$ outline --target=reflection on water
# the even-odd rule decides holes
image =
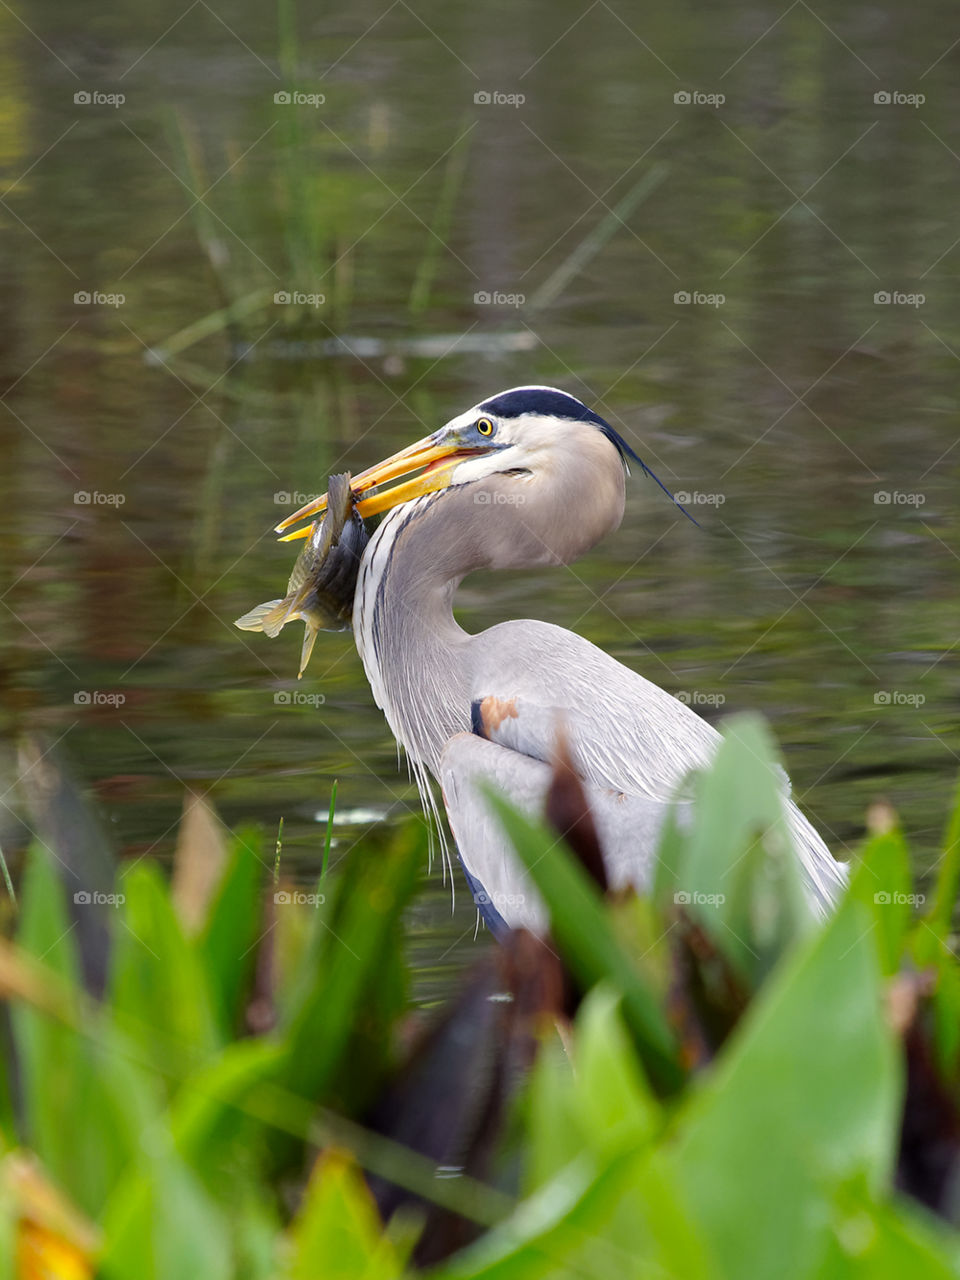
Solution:
[[[209,786],[226,820],[285,821],[284,856],[316,874],[333,779],[341,784],[334,856],[376,856],[380,831],[418,807],[348,635],[321,635],[308,676],[295,682],[299,638],[242,635],[231,619],[282,589],[293,558],[269,530],[335,468],[362,468],[493,391],[525,381],[557,383],[600,407],[670,487],[687,494],[704,531],[685,523],[649,481],[634,477],[622,530],[571,569],[471,578],[457,600],[465,626],[530,615],[576,629],[711,717],[749,706],[771,718],[803,803],[841,854],[859,839],[866,803],[880,793],[895,802],[921,859],[934,851],[957,758],[957,376],[960,336],[955,304],[958,86],[944,20],[919,33],[893,10],[845,8],[835,36],[800,6],[779,24],[750,5],[623,13],[562,4],[454,10],[436,3],[302,19],[300,51],[277,60],[272,17],[250,3],[234,6],[230,31],[196,11],[173,29],[153,10],[105,11],[96,30],[38,0],[25,15],[57,57],[0,13],[0,161],[4,177],[2,286],[2,677],[4,730],[42,729],[66,749],[108,818],[122,854],[169,854],[185,781]],[[461,891],[454,912],[438,871],[413,929],[424,968],[449,966],[472,945],[474,914]],[[914,86],[923,78],[926,102],[918,108],[874,103],[879,86]],[[273,101],[293,80],[326,96],[319,108]],[[73,102],[86,88],[125,94],[121,107]],[[525,97],[520,107],[473,100],[485,89]],[[716,108],[673,100],[692,91],[725,95]],[[14,855],[23,832],[8,821],[2,834]]]

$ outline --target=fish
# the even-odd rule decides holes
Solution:
[[[364,522],[356,509],[351,488],[351,473],[332,475],[329,480],[327,509],[322,518],[311,525],[307,542],[295,563],[283,598],[266,601],[235,621],[237,627],[244,630],[262,632],[273,639],[288,622],[303,620],[305,627],[298,679],[302,677],[310,658],[317,635],[321,630],[340,631],[349,629],[361,559],[369,538]]]

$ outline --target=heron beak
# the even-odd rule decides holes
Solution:
[[[463,448],[453,436],[442,440],[442,431],[416,442],[351,479],[351,490],[359,513],[363,518],[381,513],[409,500],[446,487],[449,483],[451,472],[464,460],[488,451],[481,448]],[[275,527],[276,533],[282,533],[293,525],[325,511],[327,507],[327,495],[325,494],[303,506]],[[417,477],[380,492],[371,492],[392,481],[415,471],[421,471]],[[284,536],[280,541],[290,541],[309,536],[313,525],[308,525]]]

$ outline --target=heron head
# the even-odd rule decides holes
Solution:
[[[351,485],[361,517],[378,514],[423,495],[494,476],[537,479],[546,475],[555,479],[564,476],[571,486],[588,484],[592,471],[602,471],[607,478],[614,476],[622,494],[622,474],[631,458],[648,474],[654,475],[608,422],[572,395],[554,388],[530,385],[509,389],[486,399],[457,416],[435,432],[353,478]],[[326,495],[304,506],[277,526],[277,533],[325,509]],[[306,535],[309,529],[285,535],[290,539]]]

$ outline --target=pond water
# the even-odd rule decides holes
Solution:
[[[40,0],[0,14],[0,279],[4,300],[0,329],[0,680],[4,734],[39,731],[62,752],[104,813],[120,856],[170,856],[185,783],[209,791],[225,821],[285,822],[284,861],[306,881],[318,870],[331,785],[340,781],[334,856],[376,856],[385,831],[419,806],[347,634],[321,634],[306,676],[298,684],[299,625],[273,640],[236,631],[232,619],[283,588],[293,557],[270,529],[337,469],[360,470],[494,391],[527,381],[561,385],[604,412],[669,487],[689,494],[702,531],[685,521],[648,479],[634,475],[622,528],[571,569],[471,578],[457,607],[470,630],[524,615],[574,628],[711,717],[751,707],[771,720],[803,805],[841,857],[858,843],[868,802],[883,795],[897,807],[922,868],[934,858],[958,762],[958,471],[960,87],[953,7],[932,3],[923,31],[892,6],[837,5],[827,23],[806,6],[689,6],[361,4],[334,14],[245,3],[162,11],[148,5],[101,6],[96,17]],[[436,871],[417,923],[423,964],[438,972],[471,954],[475,915],[463,892],[453,907]],[[26,833],[8,811],[0,835],[14,862]]]

